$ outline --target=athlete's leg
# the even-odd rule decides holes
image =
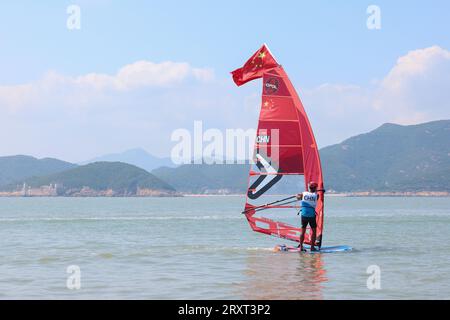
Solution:
[[[300,243],[298,247],[303,251],[303,246],[306,230],[307,224],[308,222],[306,221],[308,220],[303,217],[301,219],[301,230],[300,239]]]
[[[304,229],[302,226],[301,230],[300,241],[299,247],[302,251],[303,247],[304,239],[306,231],[306,226]]]
[[[315,251],[316,250],[314,246],[315,245],[316,237],[316,227],[311,227],[312,234],[311,237],[311,251]]]

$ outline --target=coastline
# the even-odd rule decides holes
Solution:
[[[412,192],[359,192],[337,193],[326,193],[326,197],[450,197],[450,192],[446,191],[432,192],[428,191]],[[245,193],[239,194],[182,194],[183,197],[215,197],[219,196],[230,197],[241,197],[245,195]],[[289,194],[281,194],[277,195],[275,194],[269,196],[281,196],[279,197],[289,196]]]
[[[225,194],[221,193],[215,194],[205,194],[179,193],[171,193],[173,194],[153,192],[135,195],[123,195],[99,192],[99,193],[78,194],[68,195],[44,194],[32,194],[24,195],[18,192],[0,192],[0,198],[19,198],[42,197],[57,198],[61,197],[76,198],[150,198],[173,197],[196,197],[200,198],[211,197],[241,197],[245,196],[245,193],[235,193]],[[327,193],[326,197],[450,197],[450,192],[446,191],[437,192],[421,191],[419,192],[360,192],[338,193]],[[284,194],[274,194],[269,196],[277,197],[276,196],[284,197],[290,195]]]

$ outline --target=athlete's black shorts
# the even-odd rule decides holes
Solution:
[[[316,228],[317,226],[316,222],[316,218],[314,217],[303,217],[302,215],[301,220],[302,228],[306,228],[308,224],[309,224],[311,228]]]

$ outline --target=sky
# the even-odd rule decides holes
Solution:
[[[256,81],[239,88],[232,83],[229,72],[241,66],[263,43],[267,43],[275,57],[284,67],[298,91],[308,114],[320,147],[340,142],[353,135],[367,132],[386,122],[412,124],[441,119],[450,119],[450,2],[446,1],[365,1],[361,0],[321,1],[133,1],[86,0],[72,1],[18,1],[0,4],[0,134],[3,138],[0,147],[0,155],[26,154],[38,157],[54,157],[73,162],[79,162],[104,154],[140,147],[157,156],[169,156],[174,144],[170,135],[179,128],[193,129],[195,120],[203,121],[203,129],[256,128],[260,104],[260,84]],[[371,4],[380,9],[380,29],[369,29],[366,23],[371,14],[366,11]],[[80,9],[80,29],[70,29],[67,24],[72,15],[66,11],[73,4]]]

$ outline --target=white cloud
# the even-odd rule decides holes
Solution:
[[[115,88],[121,90],[128,90],[143,87],[164,86],[168,86],[179,83],[191,76],[198,80],[210,80],[212,77],[212,71],[208,69],[193,68],[187,63],[178,63],[172,62],[154,63],[146,61],[140,61],[127,65],[121,68],[114,77],[109,77],[105,78],[105,75],[97,75],[93,77],[89,75],[76,79],[82,83],[85,82],[94,84],[95,86],[97,81],[102,84],[109,78],[109,85],[111,85]]]
[[[37,92],[36,87],[31,84],[21,84],[23,85],[5,86],[0,86],[0,108],[6,108],[10,110],[17,106],[25,105],[33,101],[33,97],[35,96]]]
[[[450,97],[450,52],[438,46],[434,46],[428,48],[412,51],[398,59],[397,63],[383,80],[375,94],[373,105],[376,109],[390,116],[391,121],[407,124],[442,118],[449,117]]]
[[[348,137],[368,130],[377,125],[377,121],[380,121],[374,110],[370,107],[373,95],[371,89],[361,87],[354,85],[324,84],[312,89],[298,90],[301,96],[312,125],[315,131],[315,135],[319,146],[323,146],[341,141]]]
[[[72,93],[84,95],[89,93],[91,97],[95,100],[94,96],[105,90],[123,92],[143,88],[168,87],[180,84],[184,81],[191,78],[196,81],[207,82],[214,80],[214,74],[212,69],[206,68],[195,68],[186,63],[169,61],[160,63],[155,63],[143,60],[126,65],[119,69],[117,73],[113,75],[95,73],[91,73],[74,77],[66,76],[61,75],[55,72],[48,72],[43,78],[36,82],[27,84],[6,86],[0,86],[0,106],[10,110],[15,108],[26,107],[47,101],[52,100],[61,93],[68,94],[64,98],[71,98],[78,102],[81,100]]]
[[[313,123],[321,130],[316,130],[319,144],[323,145],[338,142],[352,135],[367,131],[376,127],[385,122],[392,122],[402,124],[412,124],[434,120],[450,118],[450,51],[437,46],[415,50],[399,58],[391,70],[382,80],[364,88],[356,85],[324,84],[313,89],[299,90],[304,99],[305,105]]]
[[[244,123],[245,115],[233,120],[241,106],[238,101],[247,90],[240,90],[230,93],[233,87],[231,81],[218,81],[214,79],[213,69],[193,67],[187,63],[163,62],[158,64],[146,61],[139,61],[122,67],[114,75],[93,73],[76,76],[65,76],[53,71],[48,72],[38,81],[22,85],[0,86],[0,136],[12,138],[0,145],[0,155],[22,153],[40,156],[51,156],[74,161],[80,161],[104,153],[118,151],[137,146],[145,148],[154,154],[168,155],[171,147],[170,135],[173,130],[184,127],[190,129],[194,120],[204,120],[206,128],[215,127],[224,128],[224,124],[240,126]]]

